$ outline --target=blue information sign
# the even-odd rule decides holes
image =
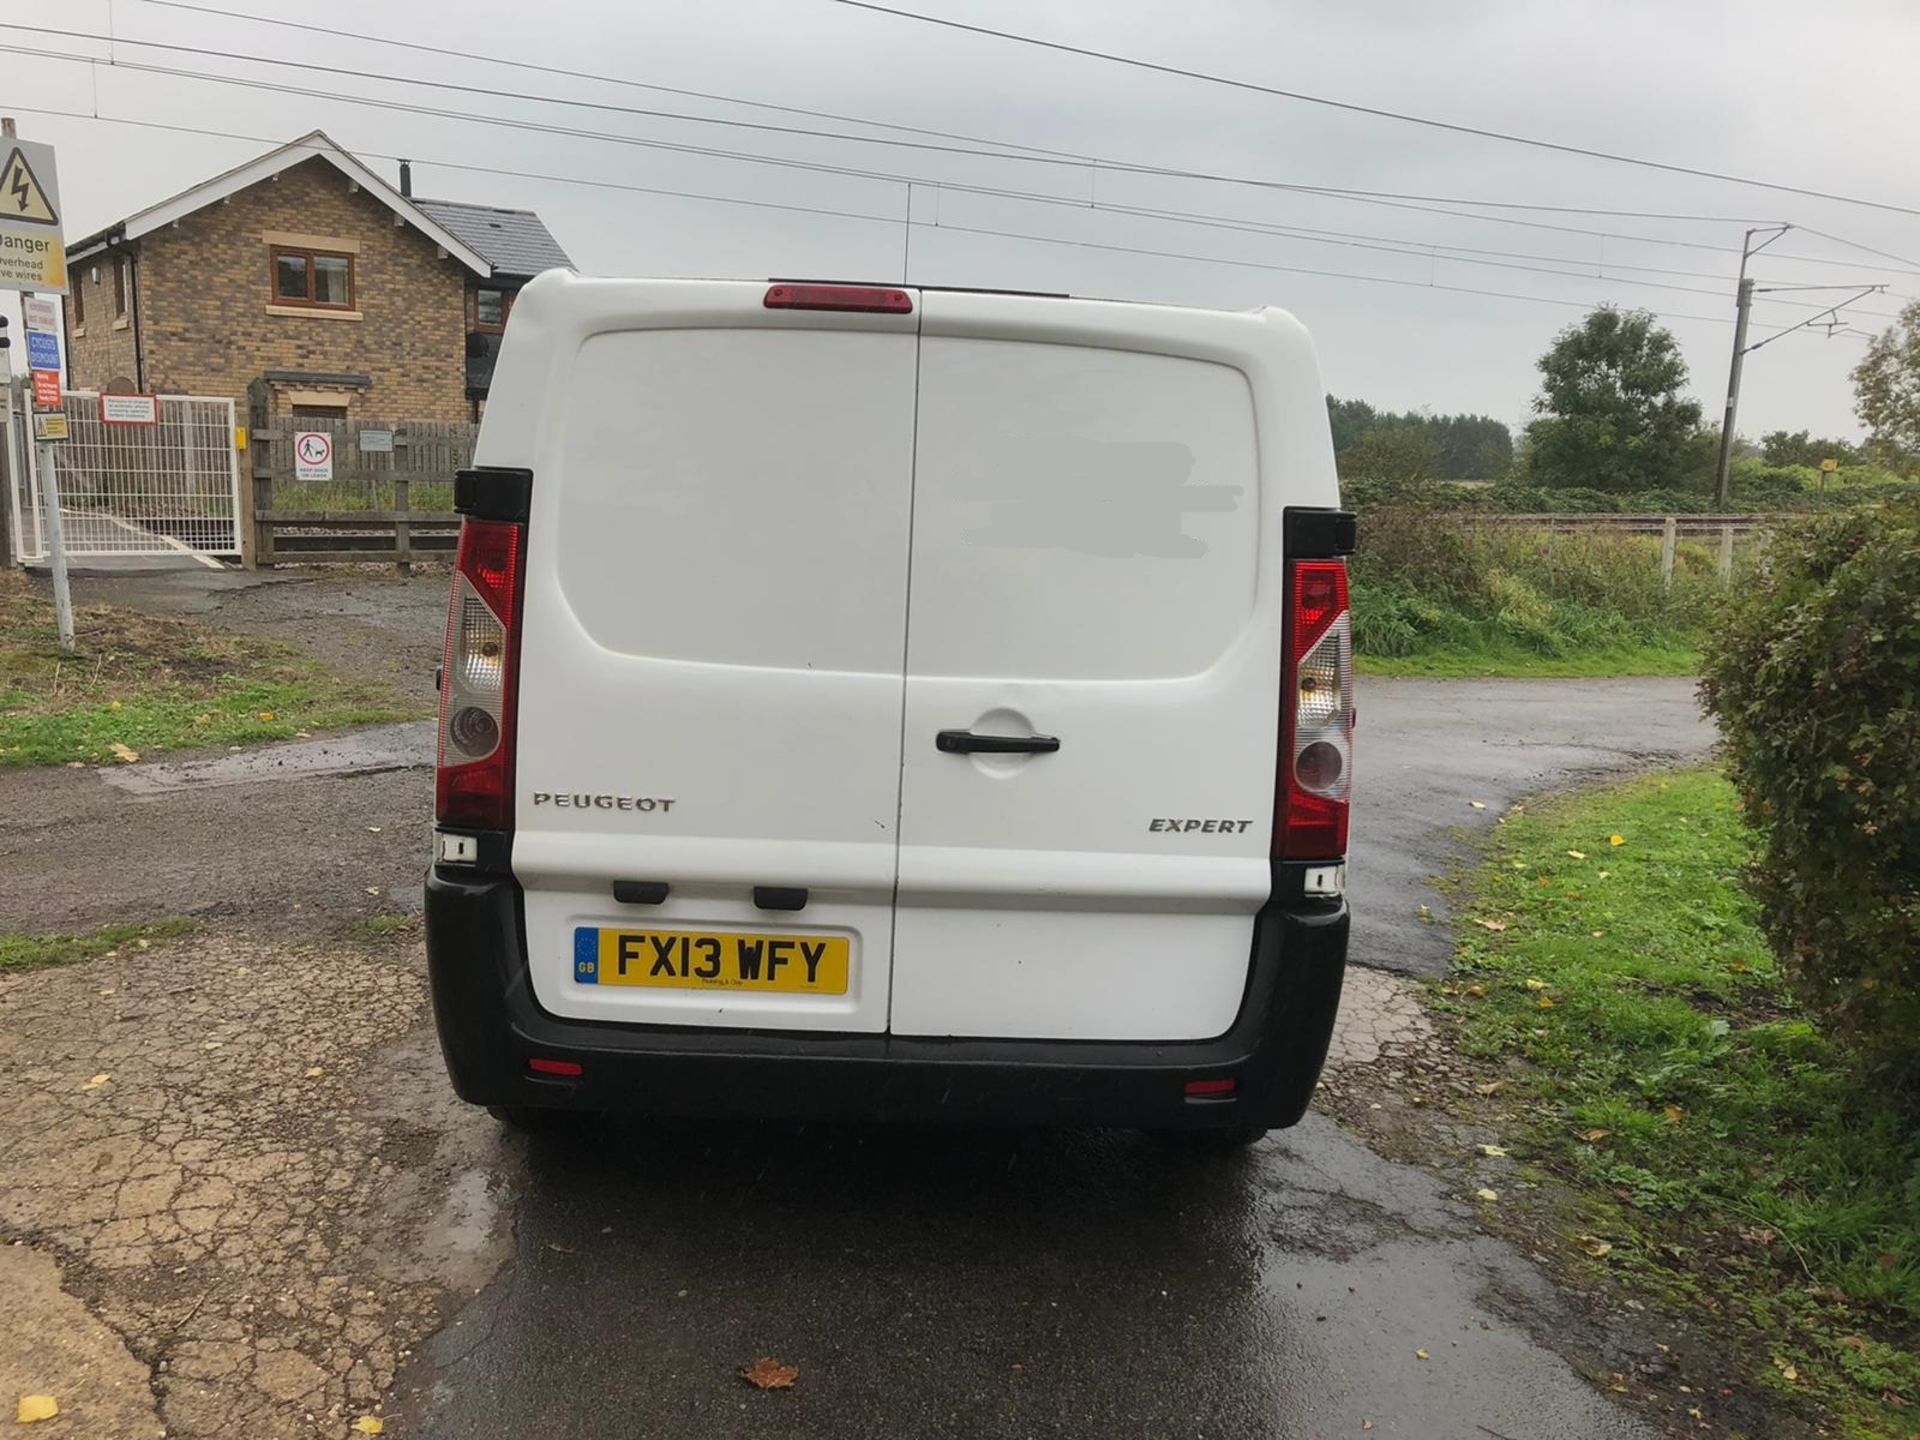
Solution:
[[[53,333],[35,330],[27,331],[29,368],[59,370],[60,364],[58,337]]]

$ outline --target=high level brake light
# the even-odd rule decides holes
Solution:
[[[516,523],[468,518],[462,522],[450,603],[441,683],[435,819],[443,825],[492,830],[507,830],[512,824],[513,730],[518,663],[518,633],[525,574],[524,527]]]
[[[1290,561],[1289,630],[1284,669],[1285,708],[1273,854],[1285,859],[1336,860],[1344,857],[1348,842],[1354,721],[1353,673],[1347,569],[1343,560]]]
[[[828,284],[807,284],[781,283],[770,287],[763,298],[764,309],[782,309],[907,314],[913,311],[912,297],[905,290],[883,287]]]

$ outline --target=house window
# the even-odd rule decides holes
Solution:
[[[511,298],[506,292],[496,289],[476,289],[474,293],[474,328],[481,332],[498,333],[503,331],[511,306]]]
[[[119,258],[113,264],[114,284],[115,319],[126,317],[128,302],[128,277],[130,262],[124,258]]]
[[[337,309],[352,309],[354,299],[354,262],[351,256],[310,250],[273,247],[271,251],[273,275],[272,299],[278,304]]]

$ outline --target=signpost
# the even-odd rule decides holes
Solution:
[[[0,122],[0,288],[24,292],[22,305],[33,383],[35,440],[38,444],[60,653],[70,656],[74,650],[74,626],[54,446],[67,438],[67,422],[62,405],[59,358],[59,308],[54,302],[32,295],[37,291],[66,292],[67,274],[54,147],[18,139],[12,118]]]

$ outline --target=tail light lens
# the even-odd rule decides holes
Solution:
[[[1355,711],[1348,583],[1345,562],[1338,560],[1290,561],[1289,630],[1284,679],[1285,692],[1280,777],[1276,799],[1275,856],[1289,859],[1332,860],[1344,857],[1348,841]]]
[[[435,818],[443,825],[500,830],[512,828],[513,734],[518,661],[518,630],[524,578],[524,528],[518,524],[469,518],[462,524],[451,594],[441,682]]]

